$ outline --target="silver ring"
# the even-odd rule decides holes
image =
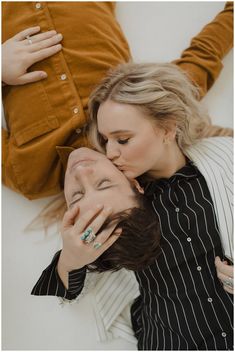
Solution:
[[[98,242],[94,242],[93,244],[93,248],[98,249],[102,246],[102,243]]]
[[[93,233],[90,233],[88,237],[85,239],[85,243],[89,244],[90,243],[94,241],[96,237]]]
[[[233,278],[229,277],[228,278],[222,281],[223,285],[224,285],[232,289],[233,289],[234,285],[233,282]]]
[[[80,238],[82,238],[80,239],[86,243],[89,243],[95,240],[96,237],[94,233],[93,234],[93,229],[90,227],[88,227],[81,236]]]
[[[26,38],[28,41],[29,45],[31,45],[33,43],[32,40],[31,40],[29,35],[27,35]]]

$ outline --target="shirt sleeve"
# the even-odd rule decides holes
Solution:
[[[69,284],[68,286],[68,290],[65,288],[61,280],[57,271],[57,265],[61,250],[55,254],[55,255],[52,261],[48,267],[43,271],[39,279],[32,290],[31,295],[37,295],[41,296],[46,295],[55,296],[64,298],[68,300],[72,300],[76,298],[81,292],[83,288],[86,275],[86,267],[69,272],[69,276],[68,280]]]
[[[223,67],[222,60],[224,57],[233,46],[233,2],[227,2],[223,11],[222,11],[215,17],[213,21],[206,25],[199,34],[192,39],[189,47],[183,51],[180,59],[174,61],[182,70],[187,71],[189,76],[195,84],[199,86],[201,97],[203,97],[211,87],[217,78],[220,72]]]

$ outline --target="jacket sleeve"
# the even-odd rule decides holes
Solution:
[[[213,21],[205,26],[199,34],[192,39],[189,47],[185,50],[183,52],[180,59],[174,61],[182,70],[187,71],[190,78],[199,86],[201,97],[203,97],[211,87],[217,78],[223,66],[221,61],[224,57],[233,46],[233,2],[227,2],[223,11],[222,11],[215,17]]]
[[[68,300],[73,300],[82,292],[84,285],[86,274],[86,267],[69,272],[69,276],[68,280],[69,282],[68,287],[68,291],[64,286],[61,280],[57,271],[57,265],[61,250],[55,254],[55,255],[51,263],[42,273],[39,279],[32,290],[31,294],[34,295],[43,296],[47,295],[60,297],[64,298]]]

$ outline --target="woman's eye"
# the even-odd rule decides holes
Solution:
[[[124,144],[128,143],[129,139],[130,138],[125,138],[127,139],[118,139],[118,143],[120,144]]]

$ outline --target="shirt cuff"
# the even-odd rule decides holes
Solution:
[[[64,286],[61,280],[57,271],[57,266],[59,258],[61,251],[58,251],[54,256],[50,265],[44,270],[36,284],[33,289],[31,293],[33,295],[37,295],[41,296],[46,295],[55,296],[64,298],[68,300],[72,300],[76,298],[81,292],[83,288],[86,275],[86,266],[80,269],[74,270],[68,273],[69,279],[69,284],[68,291]]]

